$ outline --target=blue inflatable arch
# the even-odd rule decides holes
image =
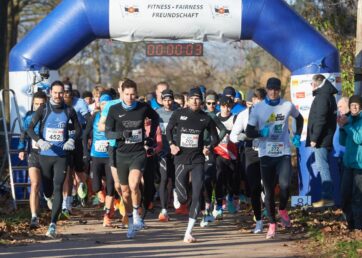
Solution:
[[[203,20],[194,26],[190,23],[182,28],[180,34],[180,19],[169,19],[163,24],[158,22],[162,19],[157,19],[154,34],[146,22],[138,24],[138,28],[148,40],[164,38],[173,39],[196,39],[213,39],[204,35],[196,35],[206,26],[210,27],[203,32],[226,38],[233,40],[252,40],[276,58],[292,72],[292,83],[304,82],[309,81],[302,78],[305,74],[310,81],[311,75],[319,73],[330,74],[340,74],[338,50],[312,27],[283,0],[225,0],[216,2],[225,2],[225,6],[215,6],[214,0],[155,0],[156,4],[149,5],[143,0],[65,0],[42,21],[11,50],[10,57],[10,88],[17,90],[24,85],[31,83],[26,74],[30,71],[39,71],[41,67],[46,67],[51,70],[57,70],[87,45],[96,39],[105,38],[115,38],[124,37],[128,32],[130,39],[138,33],[132,31],[122,32],[130,27],[122,26],[123,22],[133,15],[140,15],[136,18],[145,17],[145,11],[150,11],[151,17],[155,16],[159,18],[164,9],[178,9],[185,14],[183,4],[188,4],[195,9],[199,9],[200,13],[192,13],[193,17],[203,14],[205,18],[209,13],[210,22]],[[317,178],[311,166],[309,150],[302,148],[300,162],[302,173],[300,183],[300,194],[311,194],[311,181]],[[312,96],[309,100],[302,100],[301,112],[306,109],[305,102],[311,103]],[[20,100],[24,106],[23,113],[28,110],[25,106],[29,101]],[[306,92],[297,92],[296,96],[305,96]],[[116,15],[126,17],[124,20],[117,20]],[[136,6],[126,6],[127,3],[133,5],[138,3],[143,9]],[[170,25],[172,29],[161,29]],[[114,14],[114,9],[118,9],[119,13]],[[155,9],[159,9],[156,14],[152,14]],[[228,25],[231,19],[234,26]],[[123,28],[117,31],[117,26]],[[308,88],[306,83],[302,88]],[[317,195],[313,200],[319,200]],[[224,26],[220,30],[217,26]],[[23,94],[23,98],[30,97]],[[195,30],[191,33],[192,26]],[[307,114],[302,114],[306,119]]]
[[[339,57],[337,49],[331,44],[294,11],[282,0],[242,0],[242,7],[240,39],[251,39],[272,55],[290,70],[294,74],[332,73],[339,72]],[[65,63],[91,42],[96,39],[103,38],[110,38],[109,5],[110,0],[65,0],[53,11],[20,42],[12,50],[10,56],[10,71],[18,71],[37,70],[43,66],[53,70],[59,69]]]

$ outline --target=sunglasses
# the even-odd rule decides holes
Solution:
[[[210,105],[216,105],[216,102],[208,102],[205,104]]]

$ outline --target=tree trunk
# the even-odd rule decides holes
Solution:
[[[0,89],[4,89],[5,85],[7,85],[6,81],[7,73],[6,65],[8,56],[7,47],[7,41],[8,37],[7,35],[8,29],[7,25],[8,17],[8,11],[7,13],[8,8],[9,0],[4,0],[0,1],[0,32],[2,36],[0,38]]]

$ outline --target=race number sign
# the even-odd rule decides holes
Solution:
[[[64,140],[64,129],[62,128],[46,128],[46,135],[45,140],[51,142],[63,142]]]
[[[291,205],[292,207],[296,207],[311,206],[311,196],[292,196],[291,199]]]

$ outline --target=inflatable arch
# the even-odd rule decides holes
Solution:
[[[206,0],[157,0],[153,1],[135,0],[64,0],[42,21],[11,50],[10,57],[10,88],[17,90],[18,102],[22,103],[21,110],[23,114],[30,107],[30,97],[25,93],[27,85],[32,83],[30,77],[44,67],[51,69],[51,75],[56,75],[56,70],[69,60],[92,41],[101,38],[110,38],[130,42],[134,41],[168,39],[175,40],[179,39],[200,41],[217,40],[252,40],[276,58],[292,72],[291,87],[292,99],[306,119],[312,99],[310,85],[311,77],[317,73],[323,73],[335,83],[336,87],[340,89],[339,64],[339,55],[337,49],[314,29],[283,0],[224,0],[220,1]],[[313,177],[309,163],[310,158],[309,151],[302,148],[300,161],[302,173],[300,183],[300,193],[304,195],[310,192],[310,182]]]

